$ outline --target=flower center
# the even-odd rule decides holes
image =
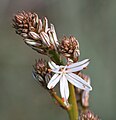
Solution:
[[[66,73],[64,68],[60,68],[60,70],[64,75]]]
[[[66,67],[68,66],[63,67],[65,66],[61,66],[59,71],[63,72],[62,73],[62,74],[66,74]]]

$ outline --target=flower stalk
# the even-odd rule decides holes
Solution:
[[[52,88],[49,92],[51,95],[57,102],[61,107],[68,111],[70,110],[70,106],[65,105],[61,98],[59,97],[53,89]]]
[[[76,97],[74,87],[70,82],[69,85],[69,92],[70,90],[69,102],[71,106],[71,109],[69,110],[68,111],[69,116],[70,120],[78,120],[78,113],[79,115],[78,110],[78,106],[76,101]]]
[[[53,96],[58,102],[58,104],[59,102],[61,106],[66,109],[69,116],[69,119],[72,120],[78,120],[78,113],[79,115],[78,110],[78,105],[76,101],[76,98],[74,86],[70,83],[68,82],[69,87],[69,91],[70,95],[69,98],[69,102],[70,106],[68,107],[66,107],[66,106],[62,100],[61,101],[61,97],[60,99],[53,91],[51,93]],[[55,55],[54,53],[54,57],[53,57],[55,61],[59,64],[60,59],[59,61],[58,57],[59,58],[56,53]]]
[[[69,88],[69,94],[70,92],[69,101],[70,107],[66,107],[66,106],[62,100],[62,99],[57,96],[53,91],[51,93],[54,98],[58,101],[58,104],[59,102],[61,106],[67,110],[69,117],[70,120],[78,120],[78,113],[79,115],[78,110],[78,106],[76,101],[76,97],[74,87],[71,83],[68,82]],[[56,53],[55,51],[54,54],[51,54],[55,56],[52,57],[57,64],[61,64],[60,60],[57,54]],[[53,52],[54,51],[50,52],[53,53]]]
[[[63,63],[59,58],[60,58],[59,54],[55,51],[54,50],[50,50],[49,53],[49,55],[51,59],[52,60],[56,63],[60,65],[60,64],[64,64]]]

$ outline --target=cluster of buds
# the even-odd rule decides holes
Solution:
[[[69,58],[75,61],[79,60],[77,59],[80,55],[79,47],[79,43],[74,36],[70,36],[69,38],[65,36],[64,37],[62,40],[61,44],[59,45],[59,49],[62,54],[67,58]]]
[[[82,112],[79,117],[79,120],[100,120],[99,117],[89,110],[85,110],[87,111]]]
[[[71,36],[68,38],[69,37],[64,37],[62,40],[61,44],[59,44],[55,30],[54,25],[52,24],[50,24],[50,27],[49,27],[47,18],[45,16],[43,19],[39,19],[38,15],[36,13],[26,12],[22,11],[24,12],[20,12],[14,16],[13,22],[13,26],[16,30],[16,33],[20,35],[24,38],[24,42],[28,45],[33,49],[40,53],[45,55],[49,55],[50,52],[48,51],[55,51],[61,54],[67,58],[69,58],[75,61],[79,60],[77,59],[80,55],[79,46],[79,44],[75,37]]]
[[[33,72],[32,72],[34,79],[35,77],[36,82],[37,82],[41,85],[43,86],[41,87],[45,87],[43,88],[48,89],[47,86],[48,83],[51,78],[51,72],[50,74],[48,65],[44,60],[40,59],[41,60],[36,61],[35,65],[33,67]]]
[[[14,16],[13,23],[14,21],[13,26],[16,30],[16,33],[20,35],[24,38],[25,43],[31,47],[33,49],[42,54],[48,54],[48,50],[57,50],[58,42],[58,40],[56,34],[55,29],[53,24],[50,24],[50,29],[48,26],[48,21],[46,17],[43,18],[43,20],[39,19],[37,14],[36,13],[26,12],[22,11],[24,12],[19,12],[18,14]]]

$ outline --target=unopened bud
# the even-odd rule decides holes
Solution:
[[[89,105],[89,91],[83,91],[82,94],[82,104],[84,107],[88,107]],[[83,79],[90,84],[90,77],[86,75],[83,74]]]
[[[41,46],[41,43],[33,41],[34,40],[28,39],[23,40],[25,41],[25,43],[31,46],[36,46],[37,47]]]
[[[89,110],[87,110],[83,112],[82,111],[79,117],[79,120],[100,120],[98,116],[94,115],[94,113]]]
[[[33,68],[34,68],[32,73],[34,78],[35,78],[36,81],[40,84],[46,89],[48,89],[47,86],[48,83],[51,78],[51,74],[48,69],[49,69],[47,63],[41,59],[41,60],[36,61],[36,62]]]
[[[40,37],[37,33],[33,32],[29,32],[30,39],[31,38],[35,40],[39,40],[40,38]]]
[[[76,88],[76,92],[77,102],[80,102],[82,106],[82,107],[86,108],[89,107],[89,93],[90,95],[89,91],[86,91]],[[80,73],[77,74],[84,80],[90,84],[90,77],[80,72]]]
[[[71,36],[69,37],[71,38],[69,38],[65,36],[62,40],[61,44],[59,46],[59,50],[65,57],[73,59],[73,60],[79,57],[80,56],[79,45],[79,44],[75,37]]]

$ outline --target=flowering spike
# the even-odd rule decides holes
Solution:
[[[40,53],[45,54],[45,55],[50,53],[48,52],[52,50],[58,51],[57,50],[58,44],[58,40],[56,34],[55,29],[53,25],[49,26],[51,27],[49,29],[48,22],[48,21],[46,17],[43,18],[43,22],[41,19],[39,19],[37,14],[36,13],[26,12],[22,11],[24,12],[19,12],[18,14],[14,16],[13,22],[13,26],[16,30],[16,33],[22,36],[26,42],[30,47],[38,52],[40,51]],[[25,40],[26,39],[30,39],[33,41],[29,41]],[[38,43],[41,43],[41,48],[40,45],[38,46],[37,47]],[[43,51],[45,52],[41,52],[40,49],[44,49]],[[36,43],[37,41],[37,45]]]

